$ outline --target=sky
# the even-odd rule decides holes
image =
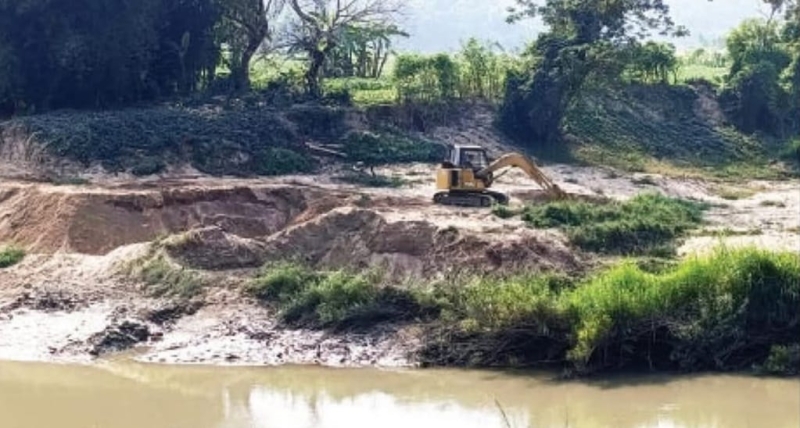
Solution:
[[[412,49],[426,53],[457,50],[461,42],[472,36],[485,40],[492,40],[511,50],[521,47],[528,40],[533,39],[541,27],[532,21],[510,25],[505,22],[506,8],[514,3],[514,0],[408,0],[409,8],[403,24],[405,29],[413,36],[397,44],[400,50]],[[762,16],[768,11],[760,0],[665,0],[670,6],[675,22],[686,26],[692,35],[686,38],[669,40],[681,50],[701,47],[704,40],[709,41],[722,38],[731,29],[744,19]]]

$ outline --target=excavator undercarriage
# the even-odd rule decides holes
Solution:
[[[446,192],[437,192],[434,196],[434,202],[441,205],[459,206],[466,207],[489,207],[496,204],[503,205],[507,205],[509,201],[508,197],[502,193],[490,191],[476,192],[444,191]]]
[[[490,190],[490,188],[495,181],[513,168],[518,168],[522,170],[548,193],[557,199],[567,198],[566,194],[541,171],[531,159],[523,155],[516,153],[507,154],[492,162],[488,159],[485,149],[477,146],[453,146],[450,150],[449,156],[439,167],[436,178],[437,191],[433,199],[435,204],[474,207],[488,207],[496,204],[507,205],[510,197],[502,193]]]

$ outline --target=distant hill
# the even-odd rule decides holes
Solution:
[[[472,36],[497,41],[507,48],[517,48],[534,37],[541,28],[538,22],[510,25],[505,23],[506,8],[514,4],[514,0],[409,0],[409,13],[405,20],[405,28],[412,34],[411,38],[402,42],[399,48],[427,52],[445,51],[458,49],[460,42]],[[671,6],[675,21],[688,27],[692,34],[689,38],[673,41],[681,50],[702,46],[722,37],[733,27],[746,18],[759,16],[767,11],[760,0],[666,0]]]

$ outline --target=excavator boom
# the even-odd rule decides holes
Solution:
[[[559,198],[566,198],[567,194],[562,190],[543,173],[529,157],[518,153],[510,153],[503,156],[493,162],[488,166],[475,174],[479,178],[492,177],[494,173],[507,168],[518,168],[522,170],[532,179],[544,189]],[[500,176],[495,176],[495,179]],[[487,184],[491,185],[491,182]]]

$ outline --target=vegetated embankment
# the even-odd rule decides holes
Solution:
[[[651,174],[632,177],[618,171],[560,165],[545,168],[566,189],[586,195],[578,201],[548,203],[509,173],[500,189],[533,204],[487,211],[431,206],[430,180],[440,145],[388,129],[369,129],[339,108],[305,106],[279,112],[262,105],[237,116],[238,107],[166,108],[157,111],[109,112],[87,117],[82,132],[75,133],[64,113],[4,122],[2,154],[6,164],[53,183],[6,183],[0,190],[0,358],[44,360],[92,357],[142,347],[137,357],[152,362],[257,364],[553,366],[581,373],[617,368],[734,370],[756,367],[765,372],[791,373],[799,355],[796,314],[786,308],[797,307],[798,255],[745,250],[714,252],[700,258],[674,259],[709,234],[729,234],[730,223],[748,219],[749,229],[762,228],[765,236],[797,237],[787,213],[800,204],[785,191],[764,194],[749,182],[722,195],[708,194],[715,186],[700,179],[677,180]],[[377,189],[378,177],[356,172],[371,188],[339,185],[306,142],[325,150],[342,151],[386,174],[394,189]],[[432,129],[437,140],[487,145],[494,154],[511,150],[479,114],[466,117],[458,127]],[[130,179],[130,175],[169,175],[181,167],[194,174],[271,175],[317,169],[314,176],[274,179]],[[730,154],[745,146],[724,139],[715,141]],[[122,131],[125,142],[139,136],[140,145],[109,144]],[[145,132],[152,120],[173,132]],[[426,162],[409,169],[387,163]],[[99,166],[105,171],[95,179],[87,170]],[[769,211],[770,222],[749,222]],[[169,116],[163,124],[150,114]],[[628,114],[617,104],[615,115]],[[716,129],[704,121],[703,132]],[[673,125],[675,117],[658,116]],[[107,172],[120,171],[115,180]]]

